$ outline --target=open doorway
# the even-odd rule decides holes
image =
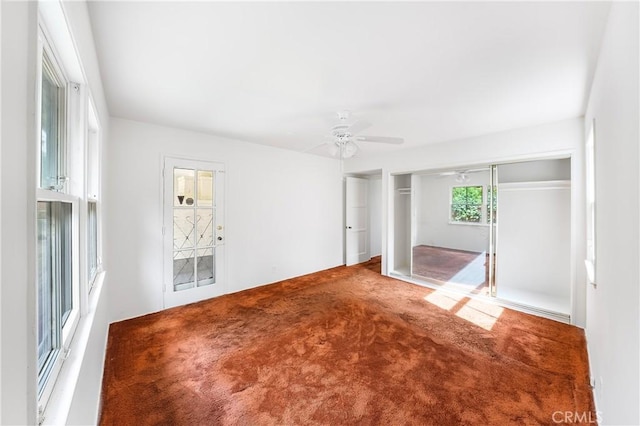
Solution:
[[[346,266],[358,263],[366,263],[367,268],[381,272],[382,236],[383,227],[382,190],[382,170],[374,170],[373,171],[360,173],[356,175],[349,175],[345,177],[345,235],[344,240],[345,248],[345,262]]]

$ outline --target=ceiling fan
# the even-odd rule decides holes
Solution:
[[[352,157],[358,151],[358,147],[355,142],[369,142],[393,144],[402,144],[405,139],[396,137],[370,136],[358,135],[359,132],[371,126],[370,122],[363,120],[359,120],[349,124],[350,110],[337,111],[338,123],[331,128],[329,139],[326,143],[330,154],[341,159]]]
[[[475,169],[468,169],[448,171],[444,172],[438,173],[438,177],[456,176],[455,177],[456,182],[461,183],[466,182],[470,179],[469,174],[475,173],[488,170],[488,168],[477,168]]]

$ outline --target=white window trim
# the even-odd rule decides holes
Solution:
[[[42,20],[39,25],[38,42],[37,90],[36,127],[37,125],[36,140],[37,145],[36,154],[36,201],[69,203],[72,207],[71,218],[72,270],[72,309],[61,331],[60,347],[57,352],[47,375],[46,381],[43,387],[37,389],[38,395],[39,419],[46,409],[61,369],[66,358],[81,316],[81,305],[80,294],[81,282],[79,269],[80,261],[80,199],[67,193],[69,187],[67,179],[59,190],[48,188],[41,188],[41,152],[42,94],[42,79],[45,53],[56,77],[64,89],[64,101],[62,105],[64,116],[62,131],[64,135],[61,142],[60,149],[62,157],[59,161],[58,176],[63,177],[69,177],[68,163],[70,131],[68,124],[71,117],[71,109],[76,105],[71,105],[75,100],[69,96],[69,81],[59,61],[59,56],[49,39],[47,30]]]
[[[449,189],[448,221],[448,225],[453,225],[489,227],[489,223],[487,223],[488,212],[486,211],[487,191],[487,185],[483,184],[462,184],[460,185],[452,185]],[[468,187],[482,187],[482,194],[481,215],[480,222],[472,222],[456,221],[452,220],[451,216],[451,208],[453,204],[453,188],[465,188]]]
[[[39,27],[38,40],[38,63],[36,80],[37,82],[37,97],[36,120],[38,128],[37,135],[38,146],[37,150],[38,154],[36,160],[37,186],[40,190],[41,177],[41,165],[40,146],[41,128],[42,82],[44,58],[45,53],[55,76],[64,88],[63,108],[65,113],[65,119],[68,117],[69,110],[68,87],[68,79],[58,60],[59,56],[54,47],[49,41],[50,37],[48,37],[46,27],[41,23]],[[69,129],[65,120],[61,131],[64,135],[60,149],[65,153],[62,159],[58,159],[59,163],[59,168],[58,173],[59,177],[67,177],[68,173],[66,157],[67,157],[68,147]],[[68,187],[66,180],[63,184],[63,189],[57,192],[64,192]]]
[[[87,215],[88,213],[88,202],[96,202],[96,219],[97,223],[96,236],[96,270],[93,277],[89,276],[88,264],[86,269],[87,283],[87,293],[91,294],[94,288],[100,274],[103,270],[102,257],[102,214],[101,191],[101,172],[102,166],[101,162],[102,142],[101,137],[102,131],[94,101],[89,93],[87,108],[87,129],[85,139],[86,144],[85,155],[85,183],[87,203]],[[87,234],[87,244],[89,232],[88,222],[85,227]],[[95,167],[94,173],[89,173],[90,167]]]
[[[587,247],[585,259],[585,264],[587,280],[594,288],[597,287],[596,276],[596,244],[597,240],[595,223],[597,211],[595,184],[595,133],[596,129],[595,118],[590,122],[590,127],[585,144],[585,177],[586,189],[585,193],[586,209],[586,243]]]

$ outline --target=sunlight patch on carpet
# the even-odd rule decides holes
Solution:
[[[462,294],[455,294],[447,292],[438,291],[434,291],[425,297],[424,300],[438,307],[447,311],[451,309],[462,300],[465,296]]]
[[[456,316],[466,320],[486,330],[491,331],[496,322],[504,310],[502,307],[501,307],[480,302],[476,300],[471,299],[456,312]]]
[[[444,310],[453,312],[456,316],[484,329],[490,331],[504,310],[502,307],[482,302],[475,299],[468,299],[464,293],[460,294],[456,294],[448,291],[436,290],[424,297],[424,300]],[[462,305],[456,310],[453,309],[460,305]],[[467,299],[465,303],[464,299]]]

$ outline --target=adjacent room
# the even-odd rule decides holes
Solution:
[[[0,424],[103,425],[552,424],[640,425],[640,3],[636,1],[510,2],[394,2],[70,1],[0,2],[1,64],[0,237]]]

